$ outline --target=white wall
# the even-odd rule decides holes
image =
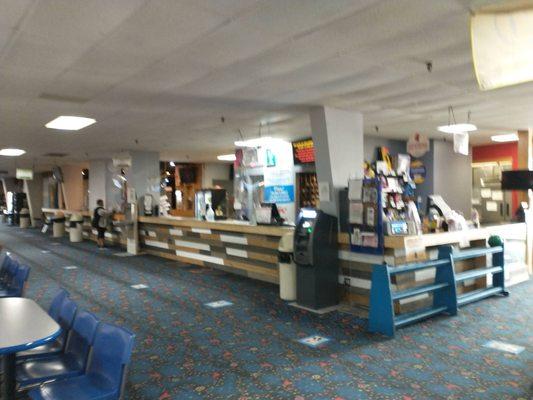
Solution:
[[[229,180],[230,163],[203,163],[202,178],[202,188],[213,188],[213,180]]]
[[[469,156],[464,156],[453,152],[453,142],[434,141],[434,162],[433,166],[434,180],[434,193],[442,195],[447,204],[454,210],[461,212],[468,220],[471,215],[472,185],[472,173],[471,168],[472,160],[471,151]]]
[[[96,206],[96,202],[98,199],[102,199],[106,205],[107,203],[106,189],[107,171],[107,162],[104,160],[96,160],[90,162],[89,167],[89,204],[88,206],[90,210],[94,209]]]

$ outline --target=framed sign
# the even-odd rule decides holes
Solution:
[[[429,151],[430,147],[430,143],[428,137],[419,133],[414,133],[409,139],[407,143],[407,152],[412,156],[417,158],[421,157]]]

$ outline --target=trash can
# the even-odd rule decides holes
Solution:
[[[22,208],[20,211],[19,215],[20,219],[19,222],[20,228],[29,228],[30,226],[30,216],[29,209],[25,208]]]
[[[82,242],[83,239],[82,234],[83,219],[82,215],[78,214],[72,214],[69,221],[69,232],[70,242]]]
[[[53,227],[52,225],[53,231],[53,236],[54,238],[63,237],[65,233],[65,217],[63,213],[61,212],[57,212],[52,219]]]
[[[280,240],[278,250],[279,273],[280,293],[280,298],[287,301],[292,301],[296,300],[296,266],[293,260],[293,242],[294,232],[288,232],[283,235]]]

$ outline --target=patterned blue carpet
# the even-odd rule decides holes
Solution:
[[[290,307],[280,300],[275,286],[203,268],[179,265],[175,262],[150,256],[116,257],[117,249],[97,250],[94,243],[69,244],[67,239],[53,239],[36,231],[0,226],[0,243],[32,268],[27,295],[46,307],[59,286],[67,288],[79,305],[95,313],[103,320],[123,325],[137,333],[137,339],[127,387],[127,399],[292,399],[296,400],[349,399],[530,399],[533,379],[532,332],[533,301],[531,281],[512,288],[510,298],[493,298],[465,307],[457,317],[442,317],[401,329],[393,341],[365,333],[365,321],[345,314],[335,313],[325,316],[316,316]],[[498,340],[523,346],[527,349],[518,355],[491,350],[482,346],[487,340]],[[314,334],[324,335],[332,340],[319,348],[308,348],[295,340]],[[205,303],[218,300],[232,301],[232,306],[216,309],[206,308]],[[148,284],[146,290],[134,290],[129,285]],[[63,266],[78,266],[69,270]]]

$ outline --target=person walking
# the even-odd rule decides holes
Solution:
[[[104,203],[102,199],[98,199],[96,203],[97,207],[94,209],[94,213],[93,217],[92,226],[97,229],[97,244],[100,249],[105,248],[105,233],[107,228],[108,222],[107,220],[108,214],[104,207]]]

